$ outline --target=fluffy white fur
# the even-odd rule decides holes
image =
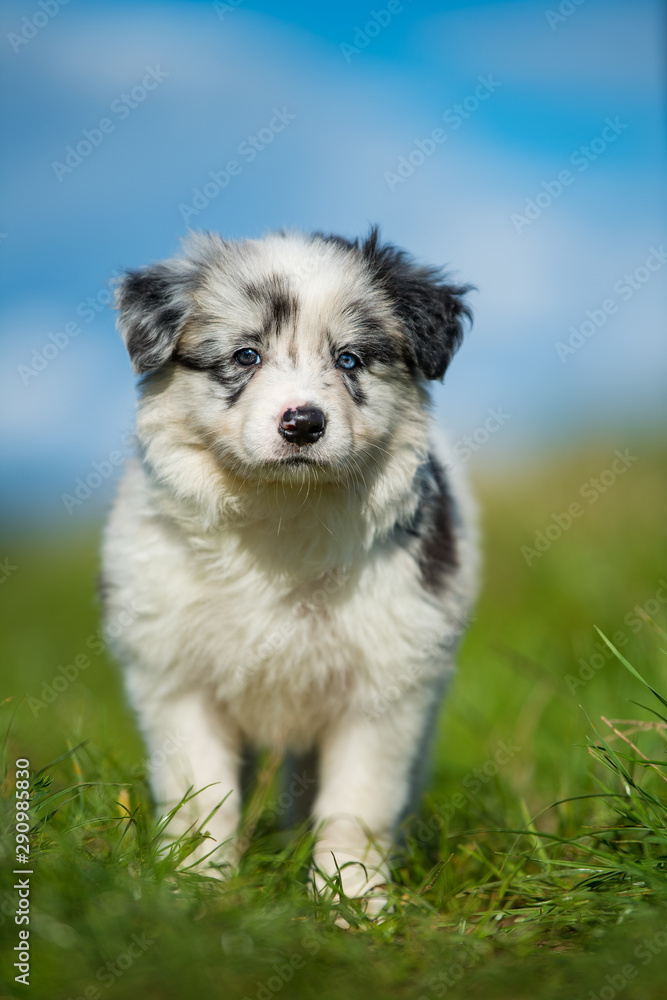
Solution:
[[[236,245],[207,234],[192,238],[184,257],[129,275],[118,289],[119,325],[137,370],[145,374],[137,415],[137,456],[128,463],[105,535],[103,580],[109,621],[129,604],[134,617],[114,643],[149,752],[160,751],[171,733],[180,732],[179,746],[151,776],[158,811],[170,810],[191,786],[201,791],[173,820],[172,832],[206,820],[214,862],[235,861],[241,801],[239,765],[244,746],[319,754],[319,783],[312,816],[319,835],[313,863],[325,876],[334,877],[343,864],[342,887],[348,896],[376,895],[369,908],[378,910],[395,827],[410,800],[411,782],[474,595],[475,560],[469,497],[441,442],[434,441],[418,344],[388,278],[374,272],[368,246],[318,238],[278,234]],[[408,530],[424,502],[423,475],[435,461],[447,473],[456,561],[436,587],[424,584],[424,561],[439,538],[425,527]],[[326,433],[314,443],[296,446],[277,433],[285,409],[314,404],[326,414]],[[335,352],[366,342],[371,343],[355,385],[336,367]],[[262,360],[254,373],[237,372],[232,357],[252,333]],[[402,273],[426,284],[436,279],[404,262]],[[376,346],[384,342],[397,348],[389,361]],[[230,403],[237,379],[247,379],[246,388]]]

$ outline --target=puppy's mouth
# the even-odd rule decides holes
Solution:
[[[260,478],[266,481],[282,481],[300,484],[329,481],[333,474],[333,467],[330,462],[310,454],[297,453],[292,455],[284,455],[266,460],[258,470]]]
[[[280,458],[275,461],[275,464],[279,466],[304,466],[323,467],[327,464],[311,456],[298,454]]]

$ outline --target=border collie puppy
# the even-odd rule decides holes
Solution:
[[[450,284],[443,274],[380,242],[376,229],[363,242],[319,234],[273,233],[259,240],[229,241],[209,232],[191,235],[181,256],[126,273],[117,287],[118,325],[140,383],[135,456],[128,464],[106,529],[103,578],[108,623],[130,604],[134,617],[114,643],[148,749],[162,764],[153,769],[152,786],[158,809],[166,814],[192,789],[198,792],[172,817],[172,835],[202,823],[210,837],[201,853],[220,866],[237,861],[242,758],[249,749],[317,755],[318,783],[311,811],[317,839],[313,861],[315,890],[337,886],[347,897],[365,897],[368,913],[381,910],[394,829],[408,808],[434,719],[474,597],[476,559],[470,500],[429,417],[428,381],[441,379],[462,337],[467,287]]]

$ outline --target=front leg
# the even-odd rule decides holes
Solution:
[[[388,858],[397,824],[410,800],[412,783],[418,756],[423,753],[436,699],[435,693],[422,689],[414,689],[406,692],[381,715],[369,719],[359,707],[343,715],[327,730],[320,745],[320,790],[313,809],[318,838],[314,852],[314,884],[317,891],[325,891],[326,881],[322,875],[336,881],[340,876],[342,891],[349,898],[366,897],[366,913],[377,914],[387,902],[382,887],[390,881]]]
[[[193,832],[202,825],[211,838],[202,842],[188,859],[188,863],[210,854],[208,861],[214,864],[234,864],[238,859],[235,841],[241,808],[240,779],[241,741],[237,729],[205,693],[200,691],[180,694],[159,700],[153,695],[133,699],[139,713],[140,725],[147,745],[150,783],[159,815],[166,815],[181,801],[190,788],[196,794],[175,813],[166,830],[167,838],[176,839],[188,831]]]

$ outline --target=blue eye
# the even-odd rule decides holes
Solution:
[[[236,361],[243,366],[251,366],[259,364],[261,360],[259,353],[253,349],[246,348],[237,351],[234,355]]]
[[[344,352],[339,355],[335,366],[345,370],[351,370],[359,366],[360,362],[359,358],[355,355],[349,352]]]

